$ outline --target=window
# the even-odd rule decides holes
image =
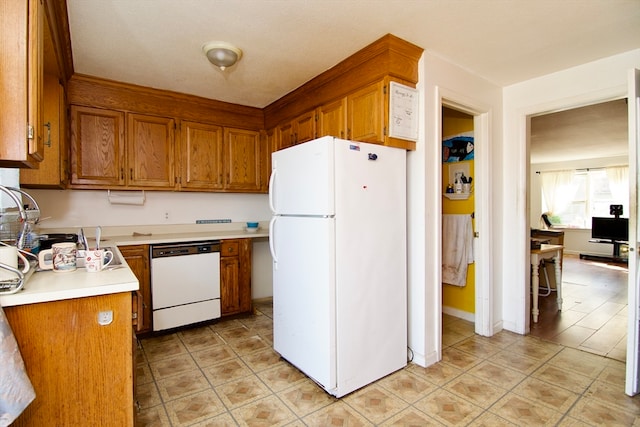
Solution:
[[[611,204],[623,204],[623,217],[628,217],[628,166],[607,168],[584,170],[541,172],[542,184],[542,202],[543,212],[552,212],[549,218],[554,226],[589,229],[591,225],[591,217],[596,216],[610,217],[609,208]]]

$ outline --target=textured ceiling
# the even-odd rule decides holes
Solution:
[[[67,0],[75,72],[257,107],[264,107],[387,33],[391,33],[438,55],[500,86],[504,86],[640,47],[640,0],[289,0]],[[238,64],[222,72],[208,62],[201,50],[202,44],[214,40],[221,40],[237,45],[245,54]]]
[[[534,117],[531,119],[530,150],[530,160],[532,164],[561,162],[566,161],[592,159],[607,157],[628,156],[628,127],[627,104],[625,99],[612,101]]]

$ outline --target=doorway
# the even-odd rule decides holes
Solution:
[[[460,239],[447,232],[448,227],[457,228],[454,224],[449,225],[448,221],[457,221],[473,230],[474,224],[475,199],[473,182],[475,174],[475,156],[474,117],[470,114],[443,105],[441,122],[443,147],[442,170],[442,182],[443,200],[442,211],[443,232],[442,243],[443,269],[455,270],[450,274],[443,273],[442,294],[442,313],[475,323],[475,260],[473,256],[472,237],[468,239]],[[463,248],[468,261],[459,262],[451,252],[461,253]],[[462,242],[463,247],[454,247],[457,242]],[[470,243],[468,248],[464,247],[466,243]]]
[[[553,227],[562,231],[564,236],[563,291],[563,311],[558,311],[554,293],[539,299],[542,313],[538,323],[531,323],[531,334],[562,345],[624,361],[626,352],[627,290],[628,270],[625,264],[610,262],[596,262],[582,258],[580,254],[610,255],[611,245],[590,243],[591,235],[589,216],[577,214],[591,201],[587,190],[584,205],[574,201],[576,216],[574,220],[563,218],[564,225]],[[543,227],[540,221],[541,215],[546,208],[542,206],[540,173],[563,170],[574,170],[583,175],[598,173],[608,167],[628,165],[628,131],[627,106],[624,98],[531,117],[528,134],[530,174],[528,187],[531,229]],[[630,211],[626,208],[623,216],[628,217]],[[594,213],[593,207],[586,212]]]

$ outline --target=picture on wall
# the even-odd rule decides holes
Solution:
[[[444,138],[442,143],[443,163],[457,162],[461,161],[472,160],[474,159],[474,140],[473,131],[465,132],[457,135]]]

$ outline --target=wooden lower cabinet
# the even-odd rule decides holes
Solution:
[[[136,333],[143,334],[152,331],[152,308],[151,291],[150,268],[150,247],[146,244],[141,245],[135,245],[119,246],[118,248],[125,259],[128,265],[138,280],[139,284],[138,298],[140,299],[139,303],[142,309],[140,314],[137,316],[143,318],[138,323]]]
[[[252,310],[251,291],[251,239],[230,239],[221,241],[220,263],[221,311],[222,316],[225,316],[249,312]]]
[[[36,392],[36,398],[12,425],[17,426],[134,426],[132,319],[132,301],[130,291],[113,294],[10,307],[5,307],[4,311],[15,336],[30,379]],[[103,326],[98,323],[98,314],[102,311],[113,311],[113,322]]]

